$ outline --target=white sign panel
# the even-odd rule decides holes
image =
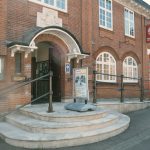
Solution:
[[[77,98],[81,98],[88,99],[88,69],[87,67],[85,68],[75,68],[73,71],[73,81],[74,89],[73,87],[74,91],[74,97]]]
[[[65,71],[66,75],[68,73],[70,73],[71,67],[70,63],[66,63],[65,66]]]

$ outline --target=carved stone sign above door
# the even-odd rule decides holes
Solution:
[[[41,14],[41,12],[37,12],[37,21],[36,25],[39,27],[56,26],[58,26],[62,27],[62,19],[60,18],[58,18],[58,12],[54,10],[43,7],[43,10]]]

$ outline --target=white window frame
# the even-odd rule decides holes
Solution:
[[[109,0],[111,3],[111,10],[106,9],[106,0],[105,1],[105,8],[101,7],[100,4],[100,0],[99,1],[99,27],[101,27],[105,29],[110,30],[112,31],[113,29],[113,11],[112,4],[113,6],[112,1],[113,0]],[[107,27],[106,24],[106,17],[107,19],[106,14],[107,12],[111,13],[111,28]],[[104,10],[105,14],[105,26],[101,24],[100,15],[100,11],[101,9]]]
[[[124,29],[125,35],[131,37],[131,38],[135,38],[135,25],[134,12],[127,8],[124,8]],[[129,15],[130,12],[133,13],[133,20],[130,20],[129,17],[127,19],[125,13],[127,9]],[[130,34],[130,24],[133,23],[133,35]],[[129,32],[128,30],[129,34],[127,33],[126,32],[126,21],[128,21],[129,22],[128,26]]]
[[[99,54],[96,59],[96,72],[98,70],[97,65],[102,65],[102,70],[98,73],[104,73],[104,65],[108,65],[109,68],[108,73],[105,74],[111,74],[110,71],[111,73],[110,66],[113,66],[115,68],[113,69],[114,71],[112,75],[116,75],[116,61],[114,57],[108,52],[103,52]],[[96,77],[96,81],[106,82],[115,83],[116,81],[116,76],[108,76],[109,79],[108,80],[104,79],[106,75],[102,75],[102,78],[103,79],[98,79],[98,76],[100,78],[101,75],[99,74],[97,74]],[[109,56],[109,61],[108,62],[104,62],[104,54],[108,54]],[[114,62],[113,64],[110,60],[110,56],[113,60]],[[97,60],[102,56],[102,61]],[[114,79],[111,79],[112,78]]]
[[[130,78],[124,78],[123,81],[125,83],[137,83],[138,81],[138,65],[136,61],[133,57],[129,56],[128,56],[124,59],[123,64],[123,74],[125,77],[132,77]],[[132,65],[130,65],[128,64],[129,62],[128,63],[129,58],[132,59]],[[133,75],[130,76],[129,73],[129,68],[133,69],[132,70],[131,74]],[[136,69],[136,73],[135,73],[134,74],[134,69]],[[136,66],[133,65],[133,61],[136,65]],[[127,60],[127,64],[125,62],[125,60]],[[126,69],[126,73],[125,75],[125,70],[124,69]],[[136,78],[137,79],[132,79],[132,78]],[[136,74],[136,76],[134,75]]]
[[[56,3],[57,1],[58,0],[54,0],[54,5],[51,5],[44,2],[44,0],[28,0],[28,1],[36,3],[44,6],[47,7],[61,11],[67,13],[68,10],[67,5],[68,7],[67,3],[68,5],[68,0],[64,0],[65,2],[65,9],[58,8]]]

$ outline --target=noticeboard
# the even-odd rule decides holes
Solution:
[[[88,84],[88,68],[86,67],[82,68],[74,68],[73,71],[73,90],[74,98],[87,99],[87,100],[89,99]]]

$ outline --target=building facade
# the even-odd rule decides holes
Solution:
[[[23,81],[31,78],[34,79],[48,73],[51,69],[53,72],[53,83],[52,87],[53,93],[53,101],[60,101],[58,102],[68,101],[73,99],[73,77],[72,68],[88,67],[89,93],[90,100],[93,100],[93,70],[106,74],[121,75],[132,77],[124,79],[125,86],[132,89],[139,86],[139,81],[131,78],[149,78],[149,68],[150,64],[149,55],[150,44],[146,40],[146,28],[150,23],[150,6],[142,1],[136,0],[79,0],[0,0],[0,16],[1,20],[0,27],[0,85],[1,91],[12,87]],[[38,96],[49,90],[49,80],[45,79],[36,84],[28,85],[16,90],[1,95],[0,100],[0,111],[8,111],[15,108],[17,105],[21,105],[31,101]],[[98,75],[96,76],[97,86],[100,86],[104,89],[98,90],[97,88],[97,97],[104,98],[112,98],[119,97],[119,92],[110,88],[117,88],[120,81],[116,76]],[[129,97],[138,97],[139,93],[138,91],[132,91],[128,90],[126,92]],[[69,72],[64,71],[68,63],[71,68]],[[145,83],[144,87],[149,87],[149,83]]]

